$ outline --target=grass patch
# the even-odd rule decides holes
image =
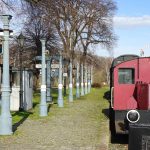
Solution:
[[[16,130],[18,126],[24,122],[28,117],[32,119],[37,119],[44,120],[55,115],[58,112],[62,113],[60,112],[64,109],[68,107],[70,107],[70,105],[68,101],[68,91],[67,89],[67,94],[64,98],[64,107],[62,108],[58,108],[57,103],[57,98],[58,92],[57,88],[55,88],[51,91],[54,103],[53,105],[49,104],[48,107],[50,107],[50,111],[52,106],[52,111],[48,112],[48,116],[46,117],[40,117],[39,114],[40,95],[40,91],[33,94],[33,109],[29,111],[24,111],[12,112],[13,125],[14,131]],[[94,88],[92,89],[90,94],[88,94],[85,96],[79,98],[79,100],[87,100],[87,99],[95,101],[95,103],[99,103],[98,107],[99,107],[101,110],[103,106],[103,108],[107,108],[108,106],[108,102],[103,97],[105,92],[108,91],[108,87],[104,87],[100,89],[98,88]],[[97,119],[101,119],[101,121],[105,120],[106,118],[105,114],[107,110],[102,110],[103,112],[95,116],[91,116],[92,117],[94,118],[95,117],[95,121]],[[74,88],[73,90],[74,100],[75,98],[75,94],[76,90]],[[76,100],[72,103],[79,103],[81,102]]]

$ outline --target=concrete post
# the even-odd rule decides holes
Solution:
[[[63,107],[63,95],[62,90],[63,86],[62,81],[62,55],[60,55],[59,60],[59,75],[58,88],[58,107]]]
[[[45,76],[46,78],[45,74],[46,75],[45,71],[46,73],[45,64],[46,66],[45,59],[45,39],[42,39],[40,40],[42,44],[42,75],[41,90],[41,95],[40,110],[40,116],[47,116],[47,110],[46,95],[46,83]]]
[[[69,69],[69,102],[73,102],[73,90],[72,77],[72,60],[70,60]]]
[[[79,98],[80,97],[79,84],[79,63],[77,62],[76,76],[76,98]]]
[[[46,94],[47,98],[47,102],[52,102],[51,89],[51,59],[48,59],[47,62],[47,80],[46,85],[47,83],[46,87],[47,85],[47,93]]]
[[[84,96],[84,75],[83,64],[81,64],[81,96]]]
[[[91,76],[91,70],[90,69],[92,68],[88,67],[88,93],[90,93],[91,89],[91,78],[90,80]]]
[[[2,85],[2,90],[1,108],[0,125],[0,135],[11,135],[12,133],[12,117],[10,113],[10,82],[9,65],[9,23],[12,17],[13,16],[7,15],[4,15],[0,16],[2,20],[3,24],[4,35],[3,56],[3,64]]]
[[[87,91],[87,65],[85,65],[85,70],[84,74],[85,78],[83,79],[85,79],[84,84],[85,82],[85,94],[89,93]]]
[[[91,66],[91,87],[93,83],[93,66]]]

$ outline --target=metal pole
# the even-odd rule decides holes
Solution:
[[[84,80],[83,69],[83,64],[81,64],[81,96],[84,96],[84,82],[83,84]]]
[[[45,64],[46,66],[45,61],[45,39],[42,39],[40,40],[42,44],[42,76],[41,91],[41,95],[40,110],[40,116],[47,116],[47,111],[46,96],[46,88],[45,73]]]
[[[2,85],[2,99],[1,108],[0,125],[0,135],[11,135],[12,133],[12,117],[10,113],[10,82],[9,65],[9,23],[12,17],[13,16],[7,15],[2,15],[1,18],[3,23],[4,33],[4,41],[3,58],[3,64]]]
[[[58,86],[58,107],[63,107],[63,98],[62,87],[63,89],[62,80],[62,56],[60,53],[59,62],[59,79],[58,83],[59,81]]]
[[[66,84],[67,81],[65,80],[67,80],[65,76],[64,79],[64,96],[68,95],[67,94],[66,87],[67,82]]]
[[[79,63],[77,61],[77,65],[76,76],[76,98],[79,98],[80,97],[79,86]]]
[[[47,98],[47,102],[52,102],[51,89],[51,59],[47,60],[47,83],[46,81],[47,85],[47,96],[46,94]]]
[[[19,52],[20,56],[20,92],[19,90],[20,94],[20,101],[19,110],[22,111],[23,109],[23,76],[22,63],[22,47],[20,47],[20,54]]]
[[[87,65],[85,65],[85,70],[84,74],[85,78],[83,79],[85,79],[84,84],[85,82],[85,94],[89,93],[87,91]]]
[[[67,82],[67,76],[66,75],[62,77],[64,77],[64,96],[68,95],[67,94],[66,86]],[[64,73],[66,74],[67,73],[67,69],[65,65],[64,66]],[[68,60],[64,59],[64,63]]]
[[[70,70],[69,73],[69,102],[73,102],[73,91],[72,78],[72,60],[70,60],[69,69]]]

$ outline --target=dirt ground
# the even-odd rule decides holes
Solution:
[[[91,94],[88,95],[76,100],[72,103],[66,102],[65,107],[63,108],[58,108],[56,103],[51,107],[47,117],[40,118],[36,119],[29,117],[20,125],[12,136],[0,136],[0,150],[59,150],[116,150],[127,150],[127,145],[110,144],[109,139],[109,129],[108,124],[109,126],[108,111],[108,101],[102,98],[106,89],[93,89]]]

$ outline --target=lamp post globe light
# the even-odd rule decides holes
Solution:
[[[42,39],[40,40],[42,44],[42,75],[41,90],[41,95],[40,110],[40,116],[47,116],[47,110],[46,95],[46,81],[45,77],[46,73],[45,66],[46,65],[45,62],[45,39]]]
[[[2,20],[3,24],[3,45],[3,66],[2,83],[2,87],[1,92],[2,90],[1,104],[1,108],[0,125],[0,135],[11,135],[13,133],[12,130],[12,117],[10,111],[10,83],[9,66],[9,23],[12,17],[11,15],[1,15],[0,18]]]
[[[23,70],[22,66],[23,68],[22,63],[22,56],[23,50],[25,39],[25,38],[22,33],[21,31],[21,34],[17,37],[17,41],[19,45],[19,51],[20,65],[20,92],[19,90],[20,94],[20,101],[19,110],[22,111],[24,107],[23,104]]]

